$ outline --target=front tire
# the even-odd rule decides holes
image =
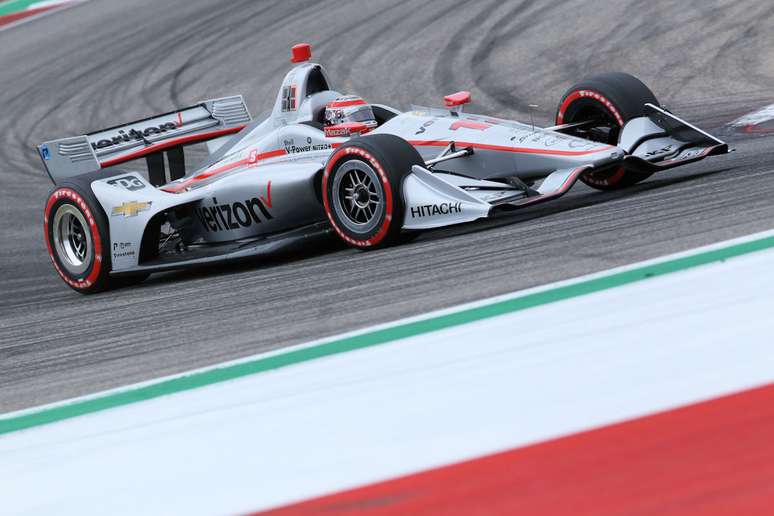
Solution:
[[[82,294],[91,294],[108,288],[110,264],[108,227],[103,212],[91,195],[83,192],[77,185],[61,185],[51,193],[46,204],[44,214],[44,233],[49,254],[55,269],[68,286]]]
[[[336,234],[349,245],[364,250],[388,246],[399,242],[405,214],[405,207],[402,191],[403,180],[411,171],[412,165],[424,165],[424,161],[414,147],[400,137],[386,134],[376,134],[353,139],[339,147],[328,160],[322,178],[322,195],[325,212]]]
[[[622,128],[631,119],[644,116],[644,103],[651,103],[659,107],[659,103],[652,91],[641,81],[632,75],[620,72],[598,74],[586,79],[573,86],[564,94],[557,110],[556,125],[587,121],[597,122],[592,126],[580,128],[572,134],[584,138],[612,145],[618,145]],[[599,190],[615,190],[633,185],[649,177],[652,173],[645,173],[628,170],[623,166],[613,169],[587,173],[580,178],[586,185]]]

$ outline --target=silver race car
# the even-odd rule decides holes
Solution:
[[[415,108],[406,112],[335,91],[323,66],[311,62],[311,46],[302,43],[291,50],[293,67],[283,80],[271,112],[252,118],[241,96],[209,100],[187,108],[88,134],[39,144],[39,155],[55,186],[45,205],[45,239],[54,267],[65,282],[79,292],[90,293],[144,279],[150,273],[250,257],[331,231],[350,246],[366,250],[400,243],[418,231],[474,221],[502,210],[513,210],[561,197],[579,180],[597,189],[618,189],[635,184],[653,173],[729,151],[727,144],[665,110],[642,81],[623,73],[608,73],[589,78],[570,88],[559,103],[554,126],[546,128],[488,116],[462,113],[471,93],[459,92],[444,97],[445,108]],[[192,167],[185,164],[194,144],[206,145],[207,155]],[[115,166],[143,159],[148,171],[116,170]]]

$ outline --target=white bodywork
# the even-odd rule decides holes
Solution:
[[[193,107],[87,135],[48,142],[38,148],[49,175],[58,184],[85,177],[108,218],[112,252],[112,271],[123,272],[141,268],[141,245],[150,222],[156,216],[169,218],[184,240],[214,246],[231,243],[228,253],[245,254],[241,243],[327,221],[319,196],[321,171],[334,150],[350,138],[326,136],[321,126],[323,109],[341,93],[332,90],[326,72],[318,63],[301,63],[285,76],[271,112],[253,122],[241,96],[205,101]],[[401,194],[405,203],[404,230],[421,230],[473,221],[490,215],[495,208],[517,208],[561,196],[586,171],[628,163],[632,166],[666,168],[699,159],[726,144],[652,105],[651,115],[630,121],[623,129],[620,146],[616,147],[517,122],[481,115],[463,114],[460,107],[445,109],[416,108],[404,113],[386,106],[372,105],[381,119],[373,134],[386,133],[399,136],[415,147],[427,164],[415,167],[403,182]],[[95,171],[139,157],[150,159],[177,147],[181,156],[183,144],[207,142],[210,159],[167,184],[154,184],[140,173],[100,173]],[[164,177],[163,156],[155,162]],[[174,160],[168,155],[171,177]]]

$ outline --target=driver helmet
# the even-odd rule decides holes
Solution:
[[[353,122],[360,122],[365,124],[370,129],[376,128],[377,124],[372,108],[361,97],[354,95],[346,95],[337,98],[326,105],[324,121],[326,126],[338,125]]]

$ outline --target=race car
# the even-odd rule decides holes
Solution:
[[[330,232],[354,248],[369,250],[405,242],[419,231],[468,222],[559,198],[579,180],[594,188],[608,190],[628,187],[657,172],[730,151],[726,143],[663,109],[652,92],[641,81],[626,73],[605,73],[582,81],[568,89],[558,104],[555,126],[545,128],[491,116],[464,113],[472,94],[462,91],[445,96],[443,108],[413,107],[407,112],[334,90],[324,67],[311,61],[311,46],[299,43],[290,50],[293,67],[284,78],[271,111],[253,119],[241,95],[208,100],[186,108],[80,136],[49,141],[38,146],[39,155],[55,187],[44,206],[45,241],[56,272],[72,289],[85,294],[140,281],[152,273],[251,257]],[[206,146],[207,157],[188,167],[186,157],[196,145]],[[148,170],[128,170],[115,167],[136,160],[144,160]]]

